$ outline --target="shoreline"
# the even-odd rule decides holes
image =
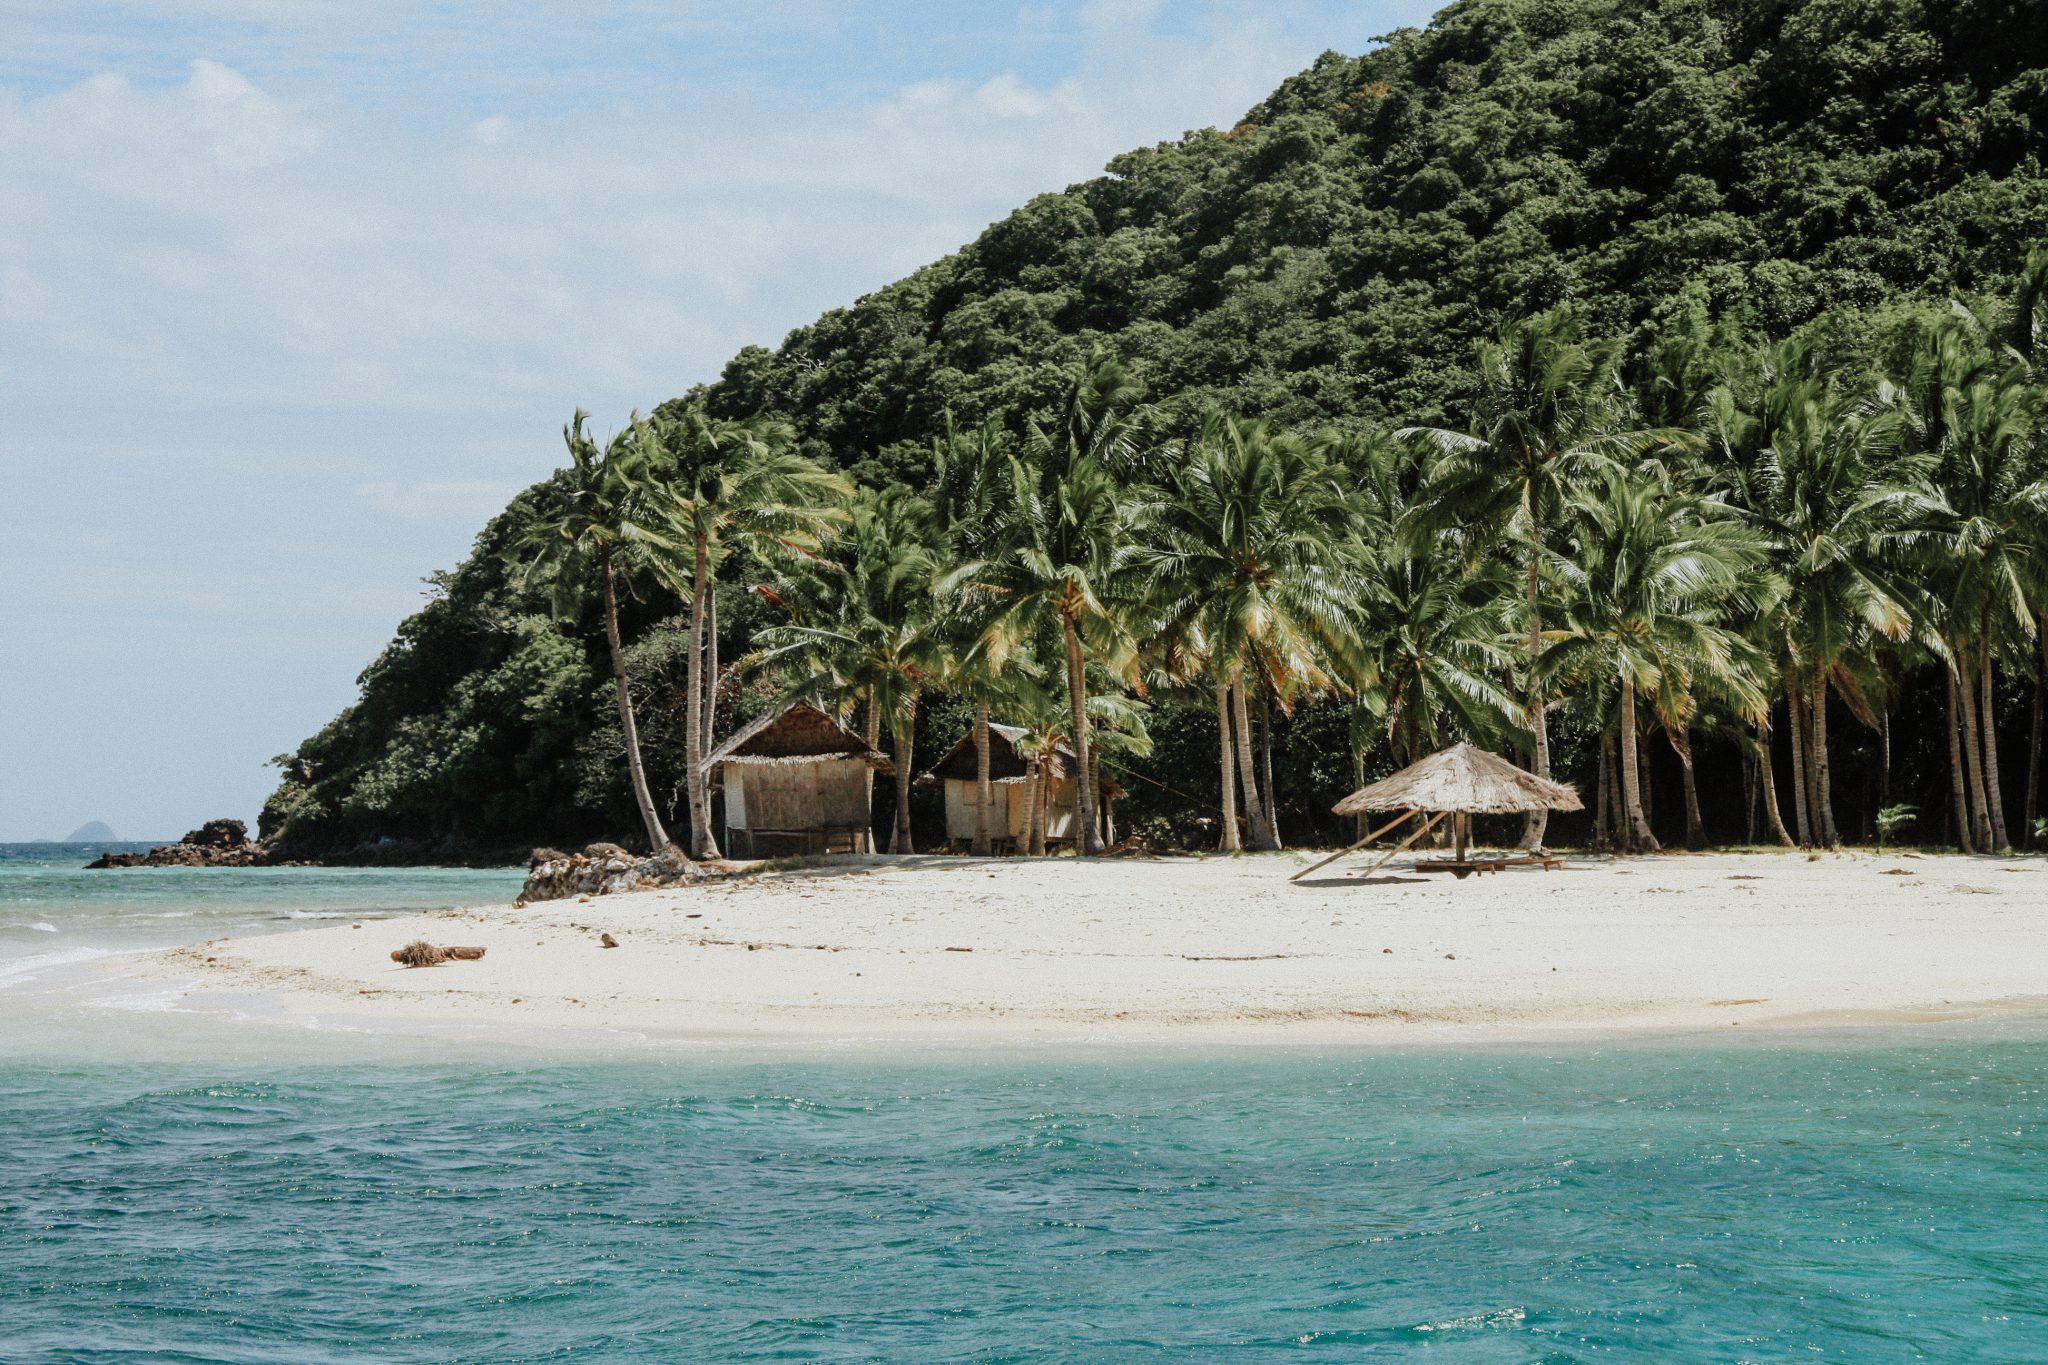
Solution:
[[[2048,860],[1854,852],[1825,855],[1711,854],[1572,863],[1559,872],[1515,871],[1457,883],[1386,873],[1365,882],[1351,863],[1290,885],[1312,854],[1104,861],[850,858],[682,889],[341,922],[94,962],[184,1012],[267,1019],[290,1028],[424,1039],[490,1038],[597,1051],[1204,1048],[1453,1045],[1802,1032],[2048,1016]],[[488,947],[485,960],[405,970],[387,955],[410,938]]]

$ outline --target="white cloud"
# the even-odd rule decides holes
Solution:
[[[0,103],[0,355],[16,394],[73,395],[116,381],[128,401],[346,405],[452,410],[549,394],[557,407],[581,394],[631,394],[646,405],[710,375],[741,342],[775,342],[790,325],[952,249],[1023,198],[1086,176],[1126,145],[1233,118],[1301,56],[1255,24],[1199,42],[1139,36],[1096,53],[1087,72],[1045,85],[1017,78],[924,82],[867,105],[808,114],[730,100],[678,112],[607,111],[546,121],[498,116],[425,133],[301,94],[276,94],[217,62],[199,59],[182,85],[148,90],[107,74],[41,99]]]

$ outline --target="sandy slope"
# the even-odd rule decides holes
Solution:
[[[2048,1005],[2048,865],[2039,859],[1997,861],[1903,855],[1754,855],[1579,862],[1560,872],[1518,871],[1456,883],[1395,875],[1364,882],[1342,863],[1297,885],[1285,880],[1306,856],[1095,862],[866,859],[671,892],[465,911],[227,941],[155,956],[148,970],[191,981],[190,1003],[258,992],[322,1023],[403,1027],[463,1023],[615,1030],[630,1038],[848,1040],[900,1037],[949,1041],[1085,1037],[1209,1041],[1370,1041],[1582,1028],[1697,1028],[1930,1017],[1992,1005]],[[405,971],[388,960],[390,949],[418,937],[488,946],[484,961]]]

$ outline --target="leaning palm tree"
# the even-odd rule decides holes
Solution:
[[[1755,595],[1767,551],[1761,538],[1715,504],[1696,494],[1670,491],[1654,476],[1612,471],[1569,503],[1570,527],[1565,547],[1548,555],[1566,599],[1537,671],[1546,686],[1578,680],[1618,687],[1624,842],[1650,852],[1659,848],[1643,810],[1637,756],[1638,700],[1647,700],[1667,722],[1682,721],[1693,704],[1700,675],[1709,676],[1716,691],[1750,714],[1762,711],[1766,695],[1756,681],[1762,661],[1739,633],[1720,623],[1726,613]]]
[[[1560,512],[1586,482],[1615,461],[1664,446],[1685,446],[1694,440],[1686,431],[1636,429],[1627,408],[1614,345],[1584,341],[1570,313],[1560,309],[1504,324],[1497,337],[1478,346],[1475,368],[1477,387],[1469,430],[1410,427],[1395,434],[1422,442],[1437,453],[1425,497],[1434,526],[1464,526],[1511,545],[1523,569],[1529,679],[1526,722],[1533,740],[1533,771],[1548,778],[1550,759],[1544,696],[1534,690],[1535,666],[1543,652],[1542,563]],[[1524,847],[1541,846],[1548,812],[1531,812],[1520,840]]]
[[[710,737],[706,732],[707,701],[715,681],[705,677],[705,637],[711,579],[728,550],[738,545],[771,551],[811,552],[846,516],[844,504],[851,492],[846,480],[793,452],[793,431],[784,423],[761,420],[738,422],[712,418],[699,404],[672,407],[638,428],[639,438],[658,455],[681,535],[660,561],[673,587],[690,602],[690,656],[686,721],[686,781],[696,857],[719,856],[709,817],[708,775],[702,766]]]
[[[897,486],[881,491],[862,489],[851,506],[848,527],[823,558],[800,558],[770,595],[790,613],[790,621],[760,630],[746,668],[783,678],[786,699],[806,699],[837,712],[864,701],[871,715],[886,722],[894,750],[896,798],[889,852],[914,852],[909,809],[917,714],[924,692],[944,674],[944,640],[935,630],[936,531],[930,506],[906,488]]]
[[[1153,633],[1205,664],[1217,692],[1221,770],[1226,789],[1236,768],[1255,847],[1266,851],[1280,847],[1271,791],[1261,794],[1253,769],[1247,679],[1264,679],[1283,699],[1302,688],[1326,689],[1333,684],[1326,662],[1334,655],[1356,657],[1352,612],[1358,593],[1346,551],[1355,510],[1341,469],[1304,440],[1275,433],[1264,424],[1213,411],[1204,420],[1198,437],[1176,453],[1168,487],[1146,501],[1137,519],[1143,534],[1133,564],[1145,576],[1154,614]],[[1235,825],[1226,819],[1222,847],[1235,847]]]
[[[607,642],[633,795],[651,848],[660,852],[670,841],[647,783],[619,625],[618,580],[654,560],[675,553],[687,537],[648,444],[633,437],[640,424],[636,413],[630,430],[608,442],[602,450],[584,428],[589,415],[579,408],[563,431],[571,462],[540,491],[538,515],[516,543],[513,552],[524,561],[526,578],[552,581],[556,613],[560,615],[595,576],[601,591]]]

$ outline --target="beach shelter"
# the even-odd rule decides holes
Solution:
[[[1454,824],[1454,858],[1418,862],[1418,871],[1450,873],[1461,878],[1476,872],[1497,871],[1514,865],[1556,867],[1559,860],[1544,856],[1467,860],[1470,820],[1473,814],[1518,814],[1534,810],[1575,811],[1583,808],[1574,787],[1536,776],[1491,753],[1462,742],[1349,795],[1332,808],[1339,815],[1358,815],[1370,812],[1400,812],[1393,819],[1340,852],[1294,874],[1291,880],[1307,875],[1410,821],[1417,827],[1367,871],[1377,870],[1449,816]]]
[[[893,771],[892,761],[832,716],[814,706],[800,703],[766,713],[741,729],[704,760],[704,768],[720,780],[724,794],[725,849],[735,852],[743,841],[746,857],[815,852],[870,852],[871,846],[873,771]]]
[[[1021,847],[1027,839],[1032,797],[1030,764],[1016,746],[1028,733],[1023,728],[990,723],[990,765],[992,786],[991,837],[998,846]],[[973,728],[916,783],[923,788],[943,788],[948,844],[970,844],[976,832],[979,812],[975,734]],[[1050,845],[1074,842],[1079,822],[1078,758],[1070,746],[1057,744],[1047,769],[1046,842]],[[1109,811],[1112,800],[1125,794],[1121,787],[1097,774],[1101,799],[1099,838],[1109,843],[1113,826]]]

